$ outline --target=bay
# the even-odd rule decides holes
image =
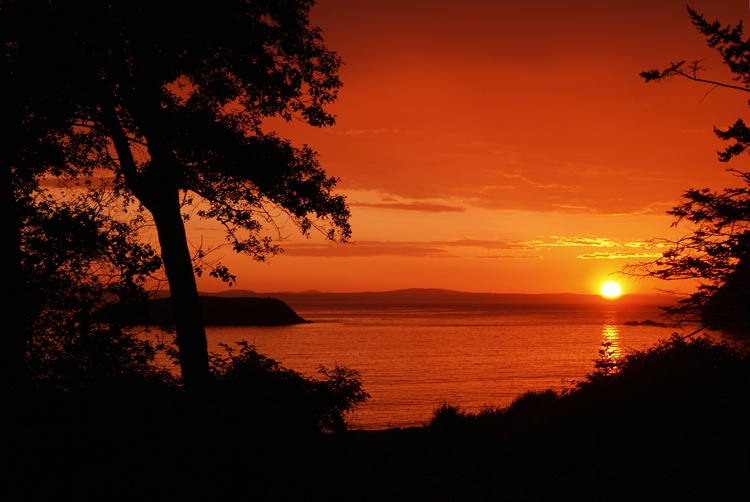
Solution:
[[[315,377],[319,364],[330,368],[338,364],[358,371],[371,398],[347,418],[351,428],[378,429],[420,426],[428,422],[434,410],[444,402],[473,412],[489,406],[507,406],[524,391],[568,388],[592,372],[602,344],[607,343],[612,357],[620,357],[630,350],[650,347],[660,339],[667,339],[674,329],[650,325],[628,325],[628,321],[659,320],[659,309],[654,305],[629,305],[613,302],[599,305],[581,304],[445,305],[303,305],[294,309],[311,323],[279,327],[208,327],[210,351],[220,351],[219,344],[244,340],[255,346],[259,352],[302,374]]]

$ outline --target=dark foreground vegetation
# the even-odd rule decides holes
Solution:
[[[314,127],[332,125],[336,118],[327,110],[340,88],[338,55],[325,47],[319,30],[309,24],[310,0],[183,3],[178,13],[163,1],[39,2],[0,0],[0,34],[6,50],[0,60],[0,80],[5,88],[0,125],[7,143],[0,153],[2,276],[9,294],[0,305],[5,326],[0,342],[1,500],[696,500],[750,500],[750,360],[744,350],[704,338],[668,341],[618,362],[602,359],[595,372],[562,396],[551,391],[526,393],[508,407],[469,414],[450,404],[439,408],[425,427],[405,430],[346,431],[345,414],[368,397],[356,372],[344,368],[322,369],[318,379],[303,377],[241,344],[218,356],[209,356],[195,276],[205,273],[232,284],[234,277],[222,264],[206,259],[206,249],[188,246],[183,222],[192,214],[224,224],[229,246],[260,261],[280,250],[263,228],[279,231],[274,214],[295,223],[304,235],[319,229],[327,239],[345,241],[350,237],[349,209],[310,147],[297,148],[263,127],[267,118],[299,119]],[[684,320],[693,315],[714,328],[747,332],[750,173],[733,171],[747,186],[716,192],[692,189],[669,215],[695,225],[693,234],[667,244],[663,257],[637,266],[633,275],[703,281],[697,292],[671,312]],[[182,380],[152,365],[159,348],[138,337],[132,316],[124,324],[99,322],[94,315],[110,304],[137,305],[146,295],[145,285],[163,265],[170,292]],[[642,73],[646,81],[678,77],[750,92],[750,41],[744,38],[741,25],[725,28],[690,10],[691,20],[723,58],[741,86],[700,78],[700,61]],[[732,143],[719,157],[723,162],[750,150],[750,128],[741,120],[716,135]],[[153,223],[160,245],[158,252],[141,233]],[[93,182],[102,170],[110,181]],[[48,188],[53,178],[59,182],[58,192]]]
[[[346,411],[366,397],[356,374],[339,368],[325,372],[321,380],[304,379],[244,346],[213,364],[215,380],[213,392],[189,397],[162,381],[125,381],[79,391],[40,391],[14,404],[13,422],[3,430],[3,450],[11,465],[2,488],[7,500],[452,500],[522,500],[526,499],[627,500],[745,500],[750,491],[750,360],[742,348],[704,338],[662,342],[650,350],[628,355],[619,367],[603,366],[562,396],[551,391],[526,393],[506,408],[469,413],[448,404],[438,409],[426,427],[402,430],[342,432],[339,421]]]

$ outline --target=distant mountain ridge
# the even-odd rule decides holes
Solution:
[[[628,309],[646,306],[655,308],[673,304],[676,298],[671,295],[623,295],[619,300],[608,300],[596,295],[564,293],[537,294],[477,293],[438,289],[412,288],[381,292],[366,292],[336,293],[316,291],[262,293],[249,290],[230,290],[212,293],[201,293],[201,300],[206,326],[228,326],[232,325],[247,326],[274,326],[296,324],[308,322],[299,316],[296,311],[308,308],[376,308],[475,306],[482,307],[524,305],[548,305],[565,306],[584,305],[593,308],[609,308]],[[137,319],[136,323],[169,325],[173,323],[168,291],[161,291],[148,302],[147,310],[117,312],[130,320]]]
[[[412,288],[381,292],[368,292],[334,293],[316,291],[260,293],[248,290],[229,290],[211,294],[211,295],[224,298],[241,297],[270,297],[279,299],[295,308],[304,305],[340,305],[363,304],[382,305],[465,304],[593,304],[613,305],[619,302],[626,304],[670,305],[676,300],[672,295],[624,295],[618,300],[608,300],[596,295],[590,295],[567,293],[530,294],[486,293],[463,292],[443,289],[429,289]]]

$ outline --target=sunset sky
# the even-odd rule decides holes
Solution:
[[[263,264],[222,251],[217,255],[238,277],[236,288],[257,291],[380,291],[416,287],[504,293],[596,293],[609,274],[658,250],[643,247],[647,239],[687,234],[687,228],[670,229],[671,220],[665,213],[687,188],[709,186],[717,189],[738,183],[715,158],[723,144],[713,136],[712,126],[728,126],[747,111],[746,94],[678,80],[646,85],[638,72],[667,66],[671,61],[705,59],[706,76],[726,79],[728,73],[690,21],[683,0],[631,0],[627,2],[583,0],[382,0],[376,1],[320,0],[311,13],[313,24],[321,27],[326,45],[343,56],[342,90],[333,110],[338,124],[322,131],[300,123],[279,124],[278,133],[316,150],[327,173],[340,178],[339,192],[346,195],[352,212],[353,238],[350,244],[330,244],[318,235],[302,239],[292,224],[283,226],[285,252]],[[750,20],[747,0],[693,0],[690,5],[711,20],[733,23]],[[671,284],[622,280],[624,293],[649,292]],[[205,222],[190,228],[190,238],[220,241],[221,234]],[[226,290],[226,285],[203,277],[198,284],[202,291]]]

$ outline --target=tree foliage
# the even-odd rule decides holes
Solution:
[[[323,45],[320,30],[309,26],[310,1],[224,0],[208,5],[186,5],[176,11],[165,4],[144,1],[62,2],[59,15],[78,29],[79,40],[70,48],[84,73],[73,78],[93,96],[80,109],[93,128],[103,128],[110,136],[120,158],[114,167],[116,176],[149,210],[154,197],[177,189],[186,194],[182,202],[199,204],[198,216],[218,219],[226,227],[227,237],[236,249],[260,258],[277,250],[267,239],[257,237],[263,221],[270,221],[274,209],[285,212],[307,233],[317,218],[327,218],[332,225],[324,230],[329,237],[348,238],[350,231],[344,198],[332,192],[337,179],[326,176],[310,147],[293,147],[290,142],[264,131],[264,120],[269,117],[296,118],[315,126],[333,125],[335,119],[324,107],[334,101],[341,83],[337,75],[340,59]]]
[[[31,2],[8,0],[0,4],[3,26],[7,26],[4,78],[32,104],[13,108],[15,121],[8,120],[8,131],[38,115],[53,122],[40,136],[86,131],[97,148],[94,157],[105,157],[99,166],[111,169],[119,194],[137,199],[153,216],[175,313],[177,341],[186,387],[201,387],[209,377],[207,348],[194,274],[203,272],[202,263],[194,264],[186,239],[184,220],[189,213],[219,221],[225,228],[227,241],[235,250],[261,260],[277,251],[281,232],[266,234],[265,227],[281,227],[284,221],[294,222],[305,235],[317,227],[330,239],[346,240],[350,236],[349,213],[344,197],[333,192],[337,179],[327,176],[309,146],[296,147],[264,127],[267,118],[298,119],[316,127],[334,124],[334,116],[325,109],[335,100],[339,87],[339,56],[324,45],[319,29],[309,25],[310,0],[220,0],[210,3],[173,4],[138,0]],[[211,275],[230,282],[234,276],[218,263],[208,270]]]
[[[81,108],[88,123],[107,132],[119,159],[114,174],[123,188],[133,194],[154,218],[175,314],[175,325],[184,381],[189,388],[204,386],[209,376],[206,342],[194,274],[184,229],[182,206],[195,203],[198,216],[216,219],[226,228],[226,237],[235,250],[260,259],[279,250],[270,235],[262,235],[263,223],[274,225],[277,210],[296,223],[305,235],[321,219],[328,221],[327,238],[349,238],[348,211],[343,197],[332,192],[337,180],[326,175],[309,147],[298,148],[262,128],[267,117],[297,118],[316,127],[334,123],[334,117],[324,109],[335,99],[341,83],[336,74],[341,60],[324,46],[319,30],[309,26],[310,1],[222,0],[217,3],[183,5],[178,11],[160,2],[132,1],[68,2],[60,15],[81,30],[72,54],[86,71],[80,85],[90,91],[91,100],[83,100]],[[212,275],[226,279],[232,277],[222,268],[215,268]]]
[[[692,232],[676,240],[656,239],[654,244],[667,249],[657,260],[626,266],[624,270],[629,276],[654,277],[664,280],[696,279],[698,283],[696,291],[677,305],[665,309],[682,321],[698,321],[715,328],[744,331],[750,327],[750,310],[747,305],[750,298],[750,199],[750,173],[735,169],[727,169],[742,181],[742,186],[717,191],[692,188],[686,191],[680,204],[667,213],[674,217],[673,227],[687,222]],[[706,37],[708,45],[716,50],[733,74],[733,82],[723,82],[703,77],[703,68],[699,60],[689,64],[684,61],[673,63],[663,70],[651,70],[640,73],[647,83],[676,77],[750,93],[750,39],[745,38],[742,24],[723,26],[719,21],[709,22],[695,10],[687,8],[694,26]],[[741,118],[725,129],[714,128],[715,134],[721,139],[731,143],[717,155],[720,161],[727,162],[744,153],[750,145],[750,130]]]
[[[2,342],[2,386],[22,391],[31,386],[70,390],[116,380],[166,378],[151,366],[155,349],[124,326],[95,323],[92,314],[107,303],[139,301],[144,295],[143,285],[146,278],[160,267],[161,262],[153,248],[139,242],[138,218],[123,211],[127,205],[107,183],[100,183],[91,176],[117,164],[108,151],[109,140],[101,131],[84,125],[80,105],[87,90],[71,77],[81,73],[81,67],[71,66],[71,45],[76,38],[74,29],[67,33],[56,17],[59,4],[48,2],[0,1],[0,23],[4,50],[0,59],[0,77],[5,91],[0,99],[0,127],[3,142],[0,151],[0,191],[2,195],[2,261],[4,286],[9,293],[2,303],[2,317],[6,327]],[[70,185],[65,191],[54,184],[63,179]]]
[[[126,325],[97,322],[95,313],[108,304],[137,302],[145,299],[144,281],[162,266],[159,257],[150,246],[139,242],[137,222],[119,219],[112,192],[105,186],[73,187],[68,194],[37,187],[25,197],[19,197],[22,220],[22,266],[30,302],[29,313],[28,367],[33,386],[67,391],[109,384],[172,380],[170,376],[154,366],[155,348]]]
[[[0,38],[3,50],[0,60],[0,78],[4,91],[0,97],[0,135],[2,143],[0,150],[0,203],[3,209],[0,219],[2,233],[0,263],[5,288],[12,292],[0,305],[0,317],[5,323],[5,334],[0,339],[0,385],[7,395],[16,394],[29,384],[26,363],[26,351],[30,333],[31,300],[23,269],[22,232],[23,218],[20,197],[28,197],[36,185],[35,176],[49,169],[60,167],[59,159],[64,156],[65,149],[58,139],[60,132],[69,127],[69,117],[73,110],[69,101],[58,100],[59,94],[53,92],[54,84],[45,72],[55,72],[62,58],[57,45],[45,47],[43,32],[46,26],[46,7],[40,2],[0,2]]]
[[[667,248],[658,259],[628,266],[624,269],[629,275],[639,277],[654,277],[665,281],[690,279],[698,281],[696,291],[673,307],[667,307],[667,311],[679,320],[691,322],[702,322],[708,320],[706,305],[716,306],[719,299],[724,299],[729,303],[723,317],[726,323],[712,315],[712,324],[728,326],[744,322],[744,302],[750,292],[745,284],[749,278],[746,266],[750,252],[750,173],[732,171],[744,182],[745,186],[724,189],[718,192],[708,189],[691,189],[685,192],[681,203],[667,213],[674,217],[673,227],[687,222],[691,227],[692,232],[676,240],[664,239],[654,239],[651,244]]]
[[[237,349],[226,344],[221,344],[225,354],[211,354],[211,369],[215,380],[214,395],[220,399],[225,396],[224,405],[229,404],[235,407],[231,414],[252,412],[256,417],[265,415],[264,420],[271,418],[293,422],[294,428],[304,427],[331,432],[342,432],[346,430],[345,415],[371,396],[363,390],[361,377],[357,371],[338,366],[331,369],[320,366],[318,372],[322,378],[308,378],[297,372],[283,367],[280,363],[257,352],[254,347],[243,341],[236,343]]]

